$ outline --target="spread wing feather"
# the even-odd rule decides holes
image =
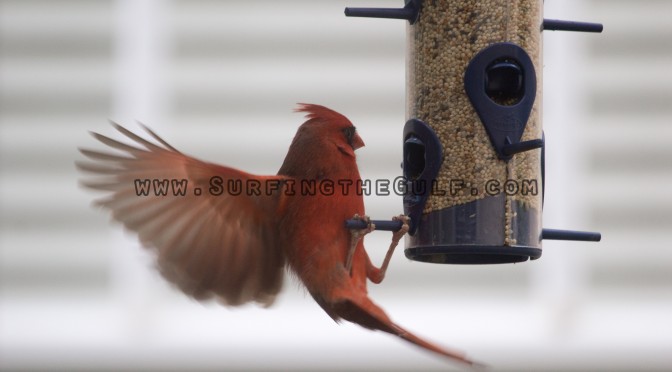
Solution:
[[[130,145],[96,133],[91,134],[99,141],[116,152],[79,149],[89,160],[77,163],[78,168],[92,176],[80,182],[86,187],[104,192],[106,196],[95,203],[111,211],[114,219],[138,234],[142,244],[156,252],[158,266],[162,275],[189,295],[197,299],[215,298],[228,305],[237,305],[253,301],[269,306],[281,288],[285,262],[284,252],[272,238],[277,235],[277,207],[281,196],[279,191],[264,193],[266,181],[281,182],[286,178],[279,176],[256,176],[234,169],[204,162],[180,153],[149,129],[145,129],[158,145],[117,124],[112,125],[131,141]],[[256,180],[262,193],[247,193],[245,187],[249,180]],[[227,180],[238,180],[243,188],[234,193],[227,188]],[[217,183],[217,193],[210,192],[210,179],[216,176],[225,182]],[[183,195],[173,195],[172,182],[177,182],[176,186],[184,186]],[[165,180],[168,194],[157,193],[157,187]],[[136,180],[150,188],[139,195]]]

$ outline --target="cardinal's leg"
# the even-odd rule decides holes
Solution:
[[[401,229],[393,233],[393,238],[383,262],[380,268],[377,268],[368,261],[367,276],[373,283],[379,284],[384,279],[386,271],[394,251],[402,237],[409,231],[409,226],[410,218],[404,215],[393,217],[393,220],[402,222],[402,226]]]
[[[345,265],[347,272],[351,274],[353,256],[357,246],[360,240],[367,234],[375,230],[375,225],[371,223],[370,217],[366,216],[360,216],[356,213],[353,217],[353,219],[365,221],[367,223],[367,227],[363,229],[351,229],[351,233],[350,246],[347,254],[346,259]]]

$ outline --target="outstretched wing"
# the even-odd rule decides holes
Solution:
[[[274,240],[277,235],[277,211],[283,177],[274,176],[260,177],[230,168],[204,162],[182,154],[146,127],[145,129],[159,144],[151,142],[117,124],[113,124],[117,130],[133,141],[133,146],[93,132],[95,138],[112,149],[119,150],[115,153],[83,149],[79,149],[90,161],[76,163],[79,169],[95,176],[81,182],[85,187],[107,192],[109,197],[95,201],[99,205],[110,210],[114,219],[138,234],[142,243],[157,253],[158,266],[163,276],[189,295],[197,299],[215,298],[228,305],[237,305],[252,301],[270,305],[281,288],[285,261],[284,253]]]

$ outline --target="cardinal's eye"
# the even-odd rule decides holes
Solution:
[[[355,134],[356,130],[357,129],[353,126],[342,129],[344,130],[343,131],[343,132],[349,145],[352,147],[353,147],[353,138]]]

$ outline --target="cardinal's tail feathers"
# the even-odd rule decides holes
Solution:
[[[407,341],[420,347],[438,354],[474,367],[484,367],[484,365],[476,362],[466,357],[464,353],[439,347],[415,335],[396,324],[387,316],[383,310],[374,303],[366,296],[356,296],[356,298],[351,298],[334,305],[333,308],[338,315],[344,319],[361,325],[367,328],[380,330],[397,336]]]
[[[411,333],[400,326],[390,321],[390,326],[395,330],[394,334],[407,341],[425,349],[469,365],[475,367],[485,367],[485,365],[474,361],[466,357],[465,353],[458,351],[442,348],[431,343]]]

